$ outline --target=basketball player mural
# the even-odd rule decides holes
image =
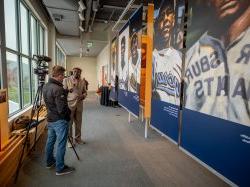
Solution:
[[[129,91],[134,92],[132,93],[137,93],[139,92],[140,82],[140,75],[141,67],[140,69],[141,63],[141,49],[138,49],[138,36],[136,32],[135,31],[131,37],[131,43],[130,47],[131,55],[129,61]]]
[[[115,87],[115,83],[116,69],[116,45],[115,40],[112,44],[111,51],[111,86]]]
[[[126,45],[126,39],[124,35],[121,40],[120,46],[121,50],[120,49],[121,53],[120,65],[119,80],[119,88],[123,90],[127,90],[128,88],[128,66],[126,61],[125,60],[125,51],[127,46]]]
[[[156,99],[173,104],[178,105],[180,104],[180,93],[181,71],[181,67],[182,61],[180,52],[173,48],[173,35],[175,23],[175,17],[174,6],[171,2],[173,1],[162,1],[161,5],[160,5],[158,17],[155,19],[154,30],[155,30],[154,37],[153,63],[153,98]]]
[[[215,15],[214,19],[211,17],[213,24],[209,25],[207,31],[194,44],[187,52],[185,74],[185,107],[189,109],[197,111],[217,117],[250,126],[250,27],[250,0],[236,0],[232,1],[218,0],[209,0],[206,1],[208,9],[211,10],[211,15]]]

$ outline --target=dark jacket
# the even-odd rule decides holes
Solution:
[[[46,83],[43,89],[43,95],[47,110],[48,114],[47,117],[47,121],[50,122],[55,122],[59,120],[63,120],[70,121],[70,109],[68,108],[67,99],[67,91],[63,89],[63,84],[56,80],[52,78],[50,78],[47,84]]]

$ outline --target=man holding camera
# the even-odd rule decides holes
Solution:
[[[85,143],[81,138],[82,117],[83,107],[83,100],[86,98],[87,94],[85,81],[81,78],[81,71],[83,71],[79,68],[73,68],[73,75],[69,77],[64,79],[63,83],[64,89],[66,89],[69,91],[68,96],[68,105],[71,111],[71,116],[69,133],[69,137],[73,140],[72,129],[72,125],[74,121],[75,124],[75,142],[79,144],[85,144]],[[68,143],[68,147],[72,147],[72,145]]]
[[[70,117],[70,110],[68,106],[67,99],[67,92],[64,90],[62,82],[63,82],[65,69],[60,66],[54,66],[52,69],[52,76],[44,87],[43,90],[43,95],[46,106],[48,113],[47,117],[48,125],[48,136],[46,146],[46,156],[47,168],[51,168],[56,164],[56,175],[61,175],[68,174],[74,171],[75,169],[71,167],[66,166],[64,163],[64,158],[66,147]],[[57,148],[56,159],[53,155],[54,145],[57,140]]]

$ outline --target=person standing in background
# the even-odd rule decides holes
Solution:
[[[69,92],[67,98],[69,107],[71,111],[71,117],[69,131],[69,137],[73,140],[72,130],[73,126],[73,121],[75,125],[75,142],[79,144],[85,144],[85,141],[83,141],[82,136],[81,130],[82,126],[82,122],[83,104],[83,100],[86,98],[87,94],[85,81],[81,78],[81,74],[82,70],[79,68],[73,68],[73,75],[69,77],[64,79],[63,84],[65,90],[66,88]],[[72,147],[71,144],[68,143],[68,147]]]

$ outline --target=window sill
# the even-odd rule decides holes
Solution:
[[[16,118],[22,115],[28,111],[32,109],[32,105],[29,106],[19,112],[8,118],[8,123],[9,123],[15,119]]]

